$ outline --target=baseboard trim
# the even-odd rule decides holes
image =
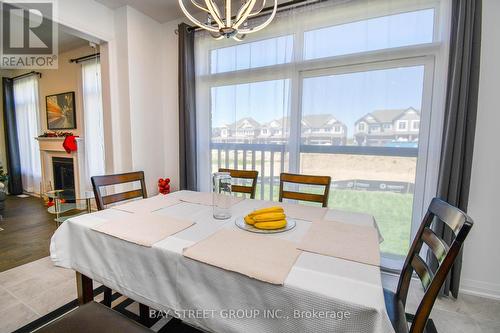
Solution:
[[[489,283],[481,281],[466,279],[462,279],[460,288],[460,292],[464,294],[482,297],[496,300],[500,300],[500,284]]]

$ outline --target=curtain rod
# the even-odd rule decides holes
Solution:
[[[100,56],[100,53],[96,53],[96,54],[89,55],[73,59],[70,59],[70,63],[78,63],[83,61],[92,59],[101,57]]]
[[[35,75],[39,76],[40,79],[42,77],[42,73],[34,71],[30,71],[32,72],[25,73],[11,78],[9,79],[14,80],[19,79],[30,76]]]
[[[290,8],[288,7],[301,7],[307,5],[318,3],[322,2],[327,0],[290,0],[292,1],[285,2],[277,5],[277,13],[285,10]],[[254,19],[263,16],[264,16],[265,13],[270,12],[273,10],[274,6],[269,6],[262,9],[262,10],[259,14],[251,18]],[[189,32],[194,31],[204,30],[203,28],[195,26],[192,26],[187,29]]]

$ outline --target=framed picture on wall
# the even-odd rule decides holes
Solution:
[[[46,96],[46,104],[47,122],[48,130],[76,129],[75,97],[75,92],[66,92],[58,94]]]

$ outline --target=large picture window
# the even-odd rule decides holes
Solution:
[[[277,17],[271,26],[241,42],[211,40],[209,35],[198,33],[196,41],[198,136],[200,190],[210,190],[210,174],[221,167],[259,170],[257,199],[278,200],[279,174],[284,171],[306,174],[329,175],[332,179],[329,208],[361,212],[375,216],[385,240],[381,245],[385,266],[397,265],[407,253],[411,239],[426,203],[435,193],[439,147],[431,142],[439,142],[445,88],[441,80],[434,79],[446,73],[445,22],[448,14],[446,1],[357,1],[340,4],[333,2],[290,11]]]

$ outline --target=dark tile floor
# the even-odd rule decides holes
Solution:
[[[40,259],[49,255],[49,249],[50,239],[56,228],[53,215],[49,214],[41,199],[34,197],[20,198],[16,196],[8,196],[5,204],[5,208],[3,212],[3,220],[0,220],[0,226],[3,230],[0,233],[0,267],[0,272]]]

